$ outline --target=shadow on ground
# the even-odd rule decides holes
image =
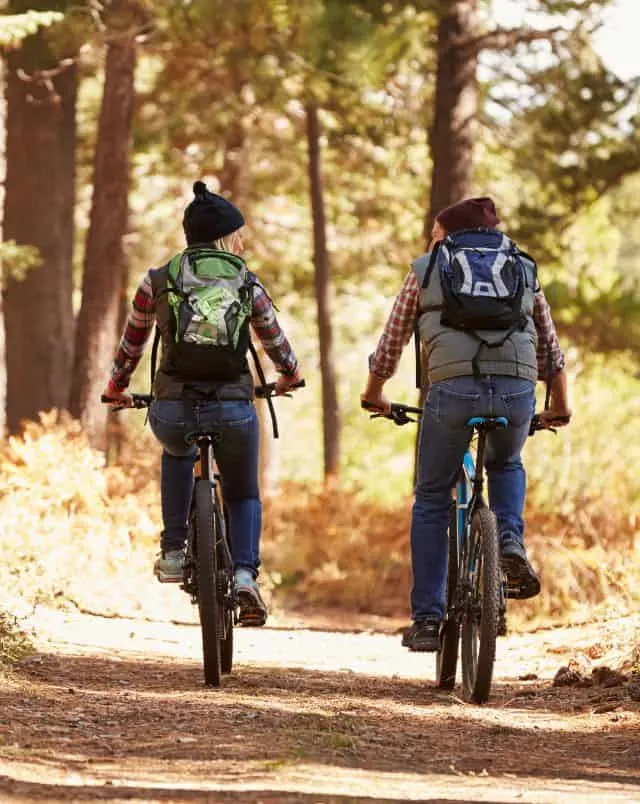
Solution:
[[[188,767],[191,781],[197,784],[212,776],[212,763],[220,763],[231,779],[241,779],[248,766],[262,772],[305,764],[382,773],[474,775],[512,774],[516,776],[640,784],[637,747],[640,736],[640,706],[628,700],[623,687],[604,692],[591,689],[553,688],[539,681],[497,685],[489,706],[471,706],[425,682],[360,674],[239,665],[218,690],[203,688],[199,662],[40,654],[22,663],[18,682],[0,691],[0,758],[21,755],[41,761],[64,758],[70,768],[77,757],[82,764],[124,761],[135,767],[167,762]],[[117,799],[113,789],[90,789],[91,797]],[[157,786],[151,795],[159,800],[176,794]],[[367,801],[350,797],[332,798],[313,796],[313,801]],[[265,792],[262,801],[293,800]],[[198,798],[186,785],[180,799]]]

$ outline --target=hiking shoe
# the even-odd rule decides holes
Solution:
[[[267,608],[261,596],[258,585],[249,569],[239,568],[234,573],[236,598],[239,606],[239,612],[238,621],[240,625],[248,627],[259,627],[265,624],[267,617]]]
[[[185,557],[184,550],[171,550],[162,552],[160,557],[155,562],[153,570],[155,575],[161,583],[177,583],[182,582]]]
[[[526,599],[534,597],[540,593],[540,580],[528,559],[523,545],[513,539],[504,539],[501,546],[501,567],[506,579],[505,595],[509,598],[516,599]]]
[[[412,651],[427,652],[434,652],[440,650],[440,636],[441,620],[436,617],[429,617],[416,620],[412,625],[403,632],[402,641],[402,645],[408,648]]]

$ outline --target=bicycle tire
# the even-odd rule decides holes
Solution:
[[[220,687],[222,669],[221,664],[221,643],[219,637],[219,612],[216,549],[216,533],[217,523],[214,514],[213,498],[210,485],[204,478],[197,478],[194,487],[196,538],[196,563],[199,615],[202,634],[204,678],[207,686]]]
[[[223,674],[231,673],[233,662],[233,650],[234,646],[233,635],[233,571],[231,553],[228,542],[228,517],[222,513],[219,499],[216,497],[214,505],[214,514],[217,522],[216,541],[218,592],[218,634],[221,645],[221,670]]]
[[[458,574],[458,550],[456,505],[452,502],[448,534],[448,559],[446,605],[445,618],[441,634],[441,641],[440,648],[436,655],[436,684],[440,689],[452,690],[455,686],[459,648],[460,627],[456,603],[456,598]]]
[[[467,698],[476,703],[485,703],[489,698],[495,661],[500,603],[500,578],[497,522],[494,514],[484,504],[474,511],[471,522],[471,540],[468,564],[465,570],[469,576],[469,596],[466,602],[462,620],[461,656],[464,693]]]

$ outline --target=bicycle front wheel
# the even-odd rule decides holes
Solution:
[[[196,565],[199,613],[202,635],[204,674],[206,686],[220,686],[222,669],[221,664],[221,647],[219,629],[220,608],[218,595],[216,551],[217,527],[211,486],[205,479],[197,477],[194,492],[195,505],[196,549]]]
[[[468,558],[465,568],[468,593],[463,613],[461,651],[464,693],[469,699],[477,703],[485,703],[489,698],[495,659],[500,606],[500,581],[498,535],[495,515],[484,505],[474,511],[471,523],[471,533]]]
[[[446,606],[445,619],[442,630],[440,648],[436,655],[436,683],[439,688],[447,690],[453,689],[455,684],[458,656],[460,629],[456,601],[458,573],[458,547],[456,506],[452,502],[448,534],[448,560]]]

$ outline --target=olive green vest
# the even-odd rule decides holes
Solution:
[[[429,307],[441,305],[443,300],[439,274],[436,268],[431,271],[426,287],[422,287],[432,253],[427,253],[416,260],[412,265],[420,286],[418,324],[421,343],[426,353],[428,372],[428,380],[430,384],[455,377],[473,375],[472,361],[476,355],[479,370],[482,375],[501,375],[518,377],[536,382],[538,372],[536,356],[537,335],[533,319],[534,291],[536,287],[535,264],[523,257],[527,271],[527,280],[522,299],[522,311],[526,318],[525,329],[513,332],[502,345],[491,348],[483,345],[478,353],[479,340],[472,335],[440,324],[441,310],[423,311]],[[478,335],[490,343],[500,341],[504,334],[497,331],[479,331]]]

